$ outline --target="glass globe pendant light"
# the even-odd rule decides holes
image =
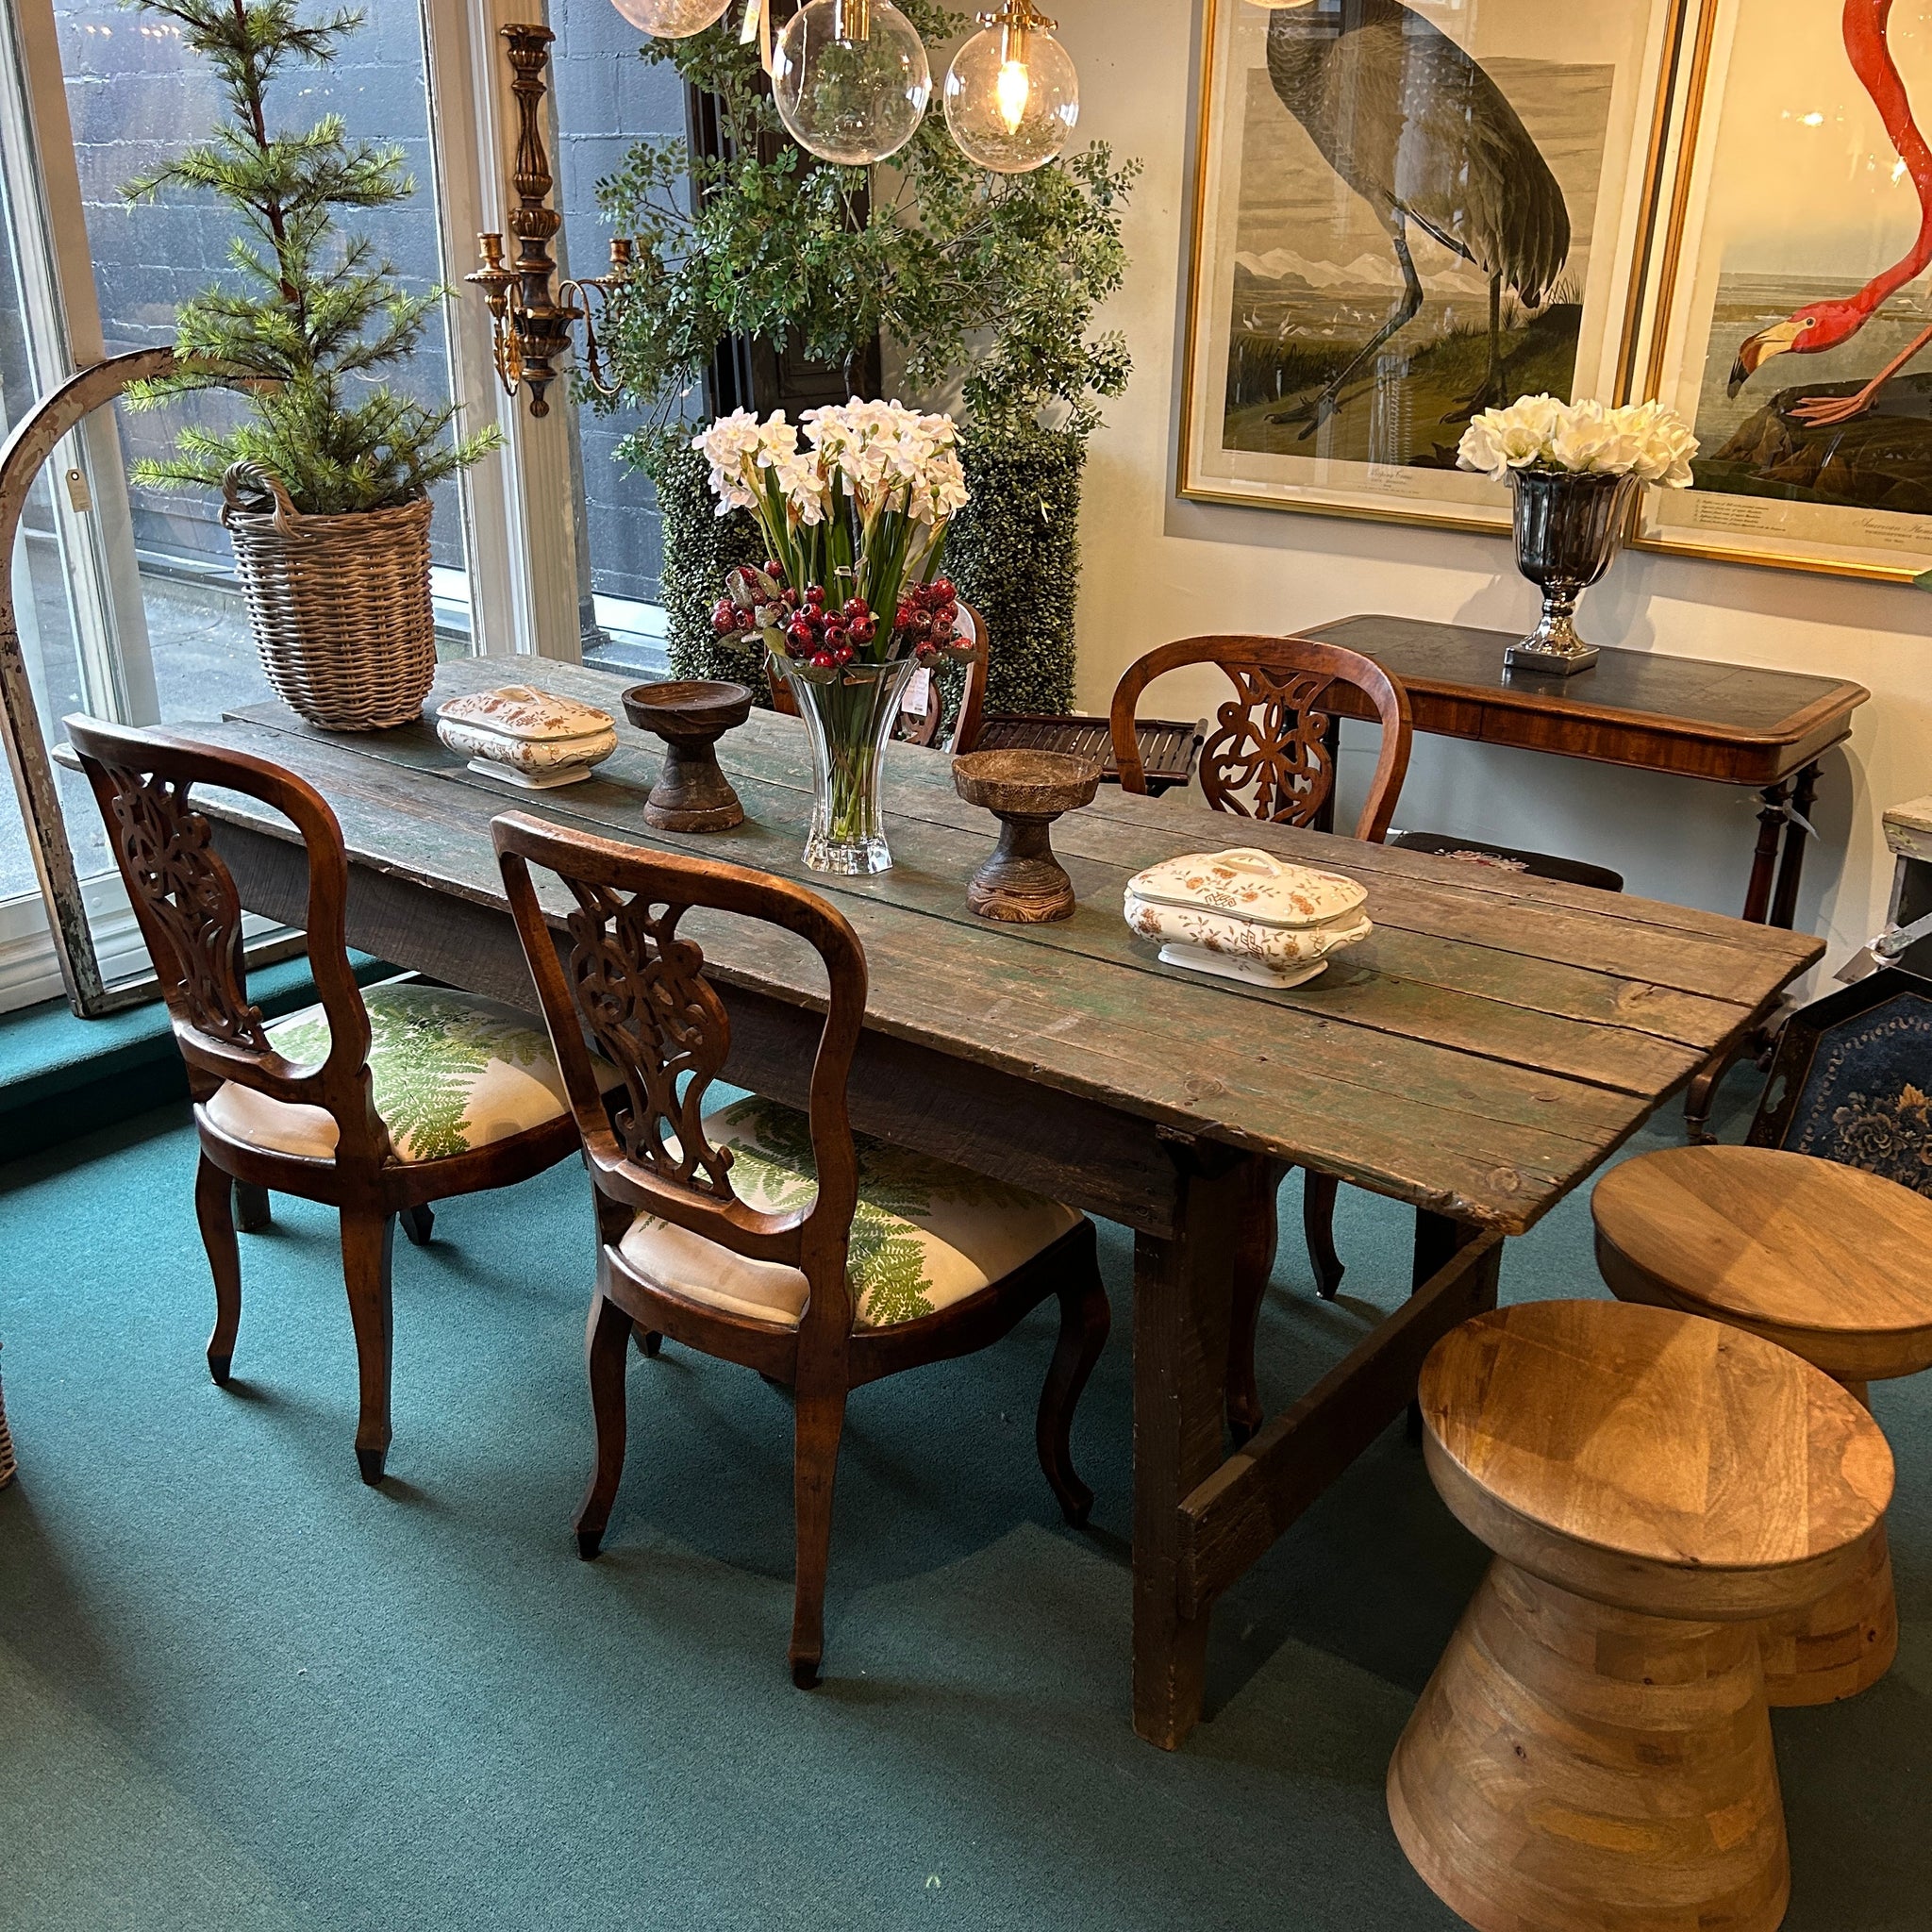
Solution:
[[[931,92],[931,75],[924,44],[909,21],[890,0],[812,0],[790,21],[773,52],[771,70],[774,101],[783,125],[803,148],[824,159],[846,165],[869,165],[891,156],[909,141],[921,123]]]
[[[617,11],[628,22],[651,38],[678,39],[691,37],[720,20],[733,0],[612,0]]]
[[[1078,77],[1074,63],[1052,31],[1058,23],[1039,12],[1030,0],[1004,0],[999,11],[978,16],[983,30],[961,46],[946,75],[942,96],[947,125],[958,145],[974,162],[996,173],[1018,174],[1037,169],[1059,156],[1071,137],[1079,113]]]

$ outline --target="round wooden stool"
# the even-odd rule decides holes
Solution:
[[[1663,1150],[1622,1163],[1598,1182],[1592,1200],[1600,1270],[1616,1296],[1711,1317],[1777,1341],[1834,1377],[1863,1403],[1868,1381],[1915,1374],[1932,1365],[1932,1201],[1884,1177],[1809,1157],[1759,1148],[1714,1145]],[[1898,1631],[1889,1547],[1881,1525],[1859,1573],[1804,1612],[1767,1623],[1762,1634],[1768,1699],[1775,1707],[1820,1705],[1859,1692],[1885,1675],[1897,1651]]]
[[[1447,1505],[1496,1555],[1399,1742],[1387,1777],[1390,1816],[1407,1857],[1439,1896],[1480,1932],[1768,1932],[1783,1920],[1790,1868],[1755,1622],[1811,1601],[1854,1571],[1891,1493],[1891,1454],[1871,1416],[1827,1376],[1759,1337],[1672,1311],[1592,1301],[1518,1305],[1474,1319],[1438,1343],[1421,1376],[1426,1463]]]

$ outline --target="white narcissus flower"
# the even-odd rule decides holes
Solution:
[[[720,499],[717,516],[724,517],[735,509],[752,509],[757,507],[756,472],[770,452],[795,450],[797,436],[780,410],[761,424],[754,412],[741,408],[717,421],[691,441],[691,448],[704,455],[710,464],[709,487]]]

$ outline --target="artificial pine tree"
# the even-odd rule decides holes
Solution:
[[[430,486],[473,463],[501,441],[494,426],[466,441],[449,435],[455,408],[437,409],[368,380],[374,372],[403,362],[416,350],[444,291],[411,296],[397,285],[397,271],[367,237],[341,231],[335,210],[393,207],[415,192],[399,148],[349,140],[341,116],[329,114],[306,132],[273,132],[266,100],[271,81],[291,62],[324,67],[364,16],[341,9],[306,23],[297,17],[301,0],[128,0],[140,11],[170,20],[216,72],[231,118],[207,140],[123,190],[129,200],[149,199],[169,185],[213,192],[242,220],[228,252],[237,278],[195,294],[177,308],[176,352],[195,367],[129,390],[135,407],[150,407],[209,385],[236,389],[246,400],[246,418],[226,433],[190,425],[178,434],[175,458],[136,463],[135,481],[172,489],[217,488],[230,463],[252,460],[278,475],[299,512],[331,516],[391,508],[421,497]]]

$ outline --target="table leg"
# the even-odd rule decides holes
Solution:
[[[1742,917],[1748,923],[1765,924],[1770,909],[1782,834],[1790,827],[1784,808],[1791,795],[1791,782],[1787,779],[1766,788],[1760,793],[1762,803],[1758,817],[1759,828]]]
[[[1137,1235],[1133,1334],[1134,1378],[1133,1696],[1135,1728],[1141,1737],[1163,1748],[1175,1749],[1200,1719],[1210,1612],[1182,1616],[1179,1598],[1180,1502],[1223,1465],[1225,1457],[1224,1408],[1235,1251],[1242,1201],[1252,1193],[1254,1158],[1204,1145],[1174,1148],[1177,1173],[1175,1228],[1170,1237]]]
[[[1790,804],[1792,816],[1788,814],[1783,836],[1783,845],[1769,922],[1774,926],[1790,931],[1793,927],[1807,833],[1800,819],[1808,819],[1815,798],[1820,766],[1815,761],[1802,769],[1795,777]]]
[[[1480,1228],[1420,1208],[1416,1210],[1410,1295],[1419,1293],[1452,1261],[1456,1255],[1480,1236]],[[1422,1441],[1423,1422],[1419,1401],[1411,1399],[1407,1410],[1407,1431],[1410,1441]],[[1495,1305],[1491,1289],[1490,1306]]]

